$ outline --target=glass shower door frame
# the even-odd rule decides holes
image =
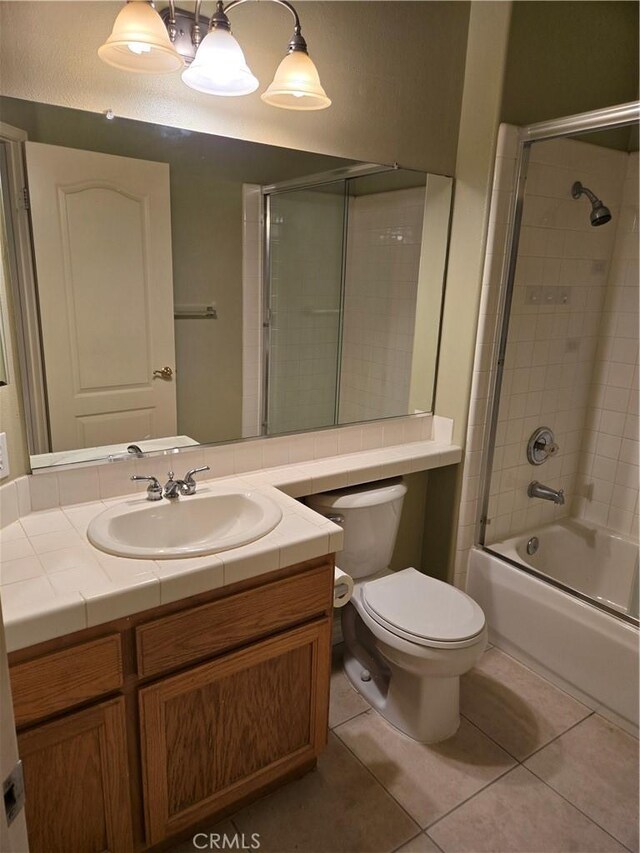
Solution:
[[[336,391],[334,407],[334,424],[317,429],[329,428],[338,424],[340,384],[340,368],[342,357],[342,320],[344,312],[345,288],[347,255],[348,211],[347,183],[350,179],[399,170],[398,164],[389,165],[362,163],[300,178],[288,180],[262,187],[263,209],[262,244],[262,304],[263,348],[261,392],[262,398],[261,435],[267,435],[270,421],[269,401],[270,397],[271,338],[271,310],[270,306],[272,290],[271,271],[271,243],[272,221],[271,198],[275,194],[307,189],[333,183],[344,182],[345,187],[345,205],[343,221],[340,315],[340,325],[341,329],[338,341]]]
[[[480,499],[474,539],[475,544],[486,550],[485,544],[492,471],[498,423],[500,399],[509,329],[510,310],[512,302],[524,202],[525,188],[531,145],[535,142],[574,136],[584,133],[632,125],[640,122],[640,100],[620,105],[521,127],[518,134],[515,192],[510,206],[506,250],[506,263],[503,268],[498,297],[496,327],[498,331],[497,342],[491,361],[488,395],[488,428],[485,432],[482,449],[482,463],[480,473]],[[628,621],[634,621],[616,611],[610,611],[606,606],[550,577],[522,564],[513,563],[517,568],[532,574],[574,596]],[[500,558],[512,563],[506,556],[500,554]]]

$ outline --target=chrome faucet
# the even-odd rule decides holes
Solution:
[[[184,479],[180,479],[174,480],[174,471],[168,471],[168,478],[169,478],[164,487],[163,492],[164,497],[171,500],[177,498],[180,494],[185,495],[188,487]]]
[[[151,501],[157,501],[162,499],[163,495],[163,489],[156,477],[152,476],[133,475],[129,478],[133,481],[149,481],[149,485],[147,488],[147,499]]]
[[[129,478],[133,481],[149,481],[150,484],[147,489],[147,499],[153,501],[161,500],[164,497],[171,500],[176,498],[180,495],[187,496],[195,494],[197,485],[193,475],[201,472],[211,470],[208,465],[188,470],[183,479],[174,479],[174,471],[168,471],[168,480],[164,487],[162,487],[156,477],[150,476],[133,475]]]
[[[556,490],[537,481],[532,481],[529,485],[527,491],[528,496],[551,501],[558,505],[564,505],[565,501],[564,493],[564,489]]]
[[[195,474],[205,471],[209,471],[210,467],[205,465],[201,467],[195,468],[188,470],[183,479],[174,480],[174,472],[170,471],[168,474],[169,479],[165,485],[163,492],[164,496],[169,499],[177,498],[179,495],[186,496],[195,494],[196,490],[196,482],[194,478]]]
[[[196,482],[194,478],[195,474],[210,470],[210,466],[206,465],[205,466],[194,468],[187,471],[184,478],[184,487],[181,493],[186,496],[195,494],[196,490]]]

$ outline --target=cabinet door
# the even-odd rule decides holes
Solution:
[[[317,756],[326,743],[329,682],[331,626],[328,617],[200,666],[140,690],[141,735],[147,840],[152,845],[229,805]]]
[[[31,853],[103,853],[130,853],[133,847],[129,790],[129,781],[123,699],[118,698],[23,733],[18,738],[19,752],[24,765],[28,838]]]

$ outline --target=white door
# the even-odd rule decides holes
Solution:
[[[26,142],[26,155],[50,424],[52,452],[176,435],[175,349],[174,340],[169,168],[166,164],[36,143]],[[153,375],[167,366],[172,372],[169,378]]]

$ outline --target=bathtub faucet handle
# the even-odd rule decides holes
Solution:
[[[555,456],[559,451],[559,445],[556,443],[553,431],[548,427],[540,427],[534,431],[529,440],[527,447],[527,458],[530,464],[535,465],[541,465],[549,458]]]

